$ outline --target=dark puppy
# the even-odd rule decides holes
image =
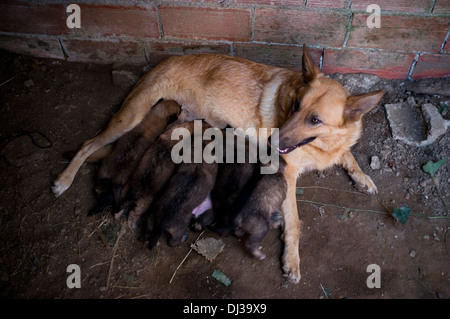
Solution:
[[[177,246],[186,240],[187,236],[187,229],[191,220],[194,216],[193,211],[204,202],[209,201],[209,194],[214,185],[217,172],[217,163],[186,163],[180,164],[177,174],[172,177],[164,193],[155,204],[153,228],[150,219],[151,215],[147,217],[147,222],[144,229],[144,240],[149,238],[149,249],[154,247],[162,233],[166,233],[169,238],[168,242],[170,246]]]
[[[169,101],[162,100],[153,108],[148,113],[144,119],[139,125],[119,139],[115,145],[112,152],[108,156],[104,158],[97,172],[95,191],[98,198],[97,205],[88,213],[91,215],[102,211],[108,206],[113,203],[117,204],[119,200],[122,188],[139,162],[142,156],[147,149],[166,128],[168,124],[176,120],[177,116],[180,112],[180,107],[175,101],[167,100]]]
[[[180,142],[177,140],[172,140],[172,131],[177,128],[185,128],[192,134],[194,130],[194,126],[193,122],[179,123],[178,121],[169,125],[166,130],[146,151],[122,190],[120,198],[119,210],[115,215],[116,218],[120,217],[125,211],[130,210],[128,214],[128,221],[129,225],[132,229],[136,229],[139,219],[151,205],[154,199],[159,196],[159,192],[164,189],[164,187],[175,172],[177,166],[171,158],[171,153],[173,146]]]
[[[256,165],[249,160],[249,141],[244,141],[244,144],[238,145],[245,150],[242,160],[238,161],[238,154],[237,150],[238,140],[236,136],[232,136],[232,140],[224,140],[223,149],[223,162],[219,164],[217,177],[215,186],[211,192],[211,198],[213,210],[207,211],[194,219],[191,226],[196,230],[202,230],[204,226],[209,226],[214,223],[218,225],[229,225],[231,214],[234,210],[236,201],[247,183],[253,175],[254,171]],[[231,163],[227,163],[227,153],[228,147],[233,147],[233,156]]]
[[[280,212],[281,206],[286,197],[287,187],[287,183],[283,175],[286,164],[280,157],[279,170],[274,174],[260,174],[259,169],[255,169],[254,175],[247,184],[237,201],[236,210],[231,220],[231,226],[237,236],[241,236],[245,233],[249,235],[244,243],[248,251],[255,257],[261,259],[265,259],[265,254],[261,251],[259,247],[264,237],[270,229],[274,229],[282,226],[282,217]]]
[[[169,237],[169,245],[174,246],[178,245],[186,240],[187,236],[187,229],[192,218],[200,216],[206,211],[211,210],[211,206],[210,193],[215,183],[217,172],[217,162],[207,163],[203,159],[201,163],[194,163],[191,157],[191,163],[183,163],[179,164],[177,172],[171,179],[160,198],[155,203],[151,210],[154,214],[148,214],[141,238],[143,240],[149,240],[149,249],[153,248],[157,243],[161,235],[165,232]],[[202,127],[202,133],[210,126],[203,122]],[[206,143],[202,140],[202,147]]]
[[[260,171],[261,166],[266,164],[238,163],[234,164],[226,163],[219,165],[219,171],[215,186],[211,194],[217,225],[209,228],[222,235],[225,235],[232,231],[239,237],[245,234],[249,235],[244,243],[248,251],[255,257],[260,259],[264,259],[265,255],[259,248],[262,240],[269,230],[280,226],[282,222],[282,217],[280,211],[282,203],[286,197],[287,185],[286,181],[283,175],[286,164],[280,156],[278,172],[271,174],[261,174]]]

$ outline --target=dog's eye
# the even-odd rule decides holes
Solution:
[[[321,123],[323,122],[316,117],[314,115],[310,120],[313,125],[316,125]]]
[[[293,107],[293,111],[295,112],[299,111],[300,107],[300,100],[296,100],[296,101]]]

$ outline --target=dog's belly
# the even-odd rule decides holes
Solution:
[[[235,126],[231,124],[226,120],[218,116],[215,116],[213,112],[201,112],[202,108],[200,107],[187,106],[183,106],[180,114],[179,119],[183,121],[204,120],[210,125],[215,128],[224,129],[228,125]]]

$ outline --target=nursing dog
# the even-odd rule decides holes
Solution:
[[[278,149],[287,163],[284,175],[287,182],[287,195],[282,205],[282,212],[284,220],[284,251],[282,259],[284,273],[295,283],[301,279],[299,250],[300,224],[297,208],[295,190],[297,177],[308,170],[314,169],[323,170],[338,163],[344,167],[355,182],[369,193],[376,193],[377,189],[371,178],[363,173],[350,151],[351,147],[358,141],[362,131],[362,116],[378,104],[385,91],[379,91],[362,95],[352,96],[341,84],[327,77],[310,61],[305,46],[302,61],[302,73],[257,63],[236,57],[221,55],[193,55],[172,57],[162,62],[141,78],[107,126],[99,135],[83,143],[76,155],[54,182],[52,189],[55,195],[59,196],[69,188],[82,163],[94,152],[116,140],[139,124],[148,112],[161,98],[175,100],[193,118],[203,119],[212,126],[222,128],[228,125],[235,128],[279,128],[279,140]],[[277,141],[270,141],[275,147]]]

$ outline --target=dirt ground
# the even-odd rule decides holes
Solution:
[[[113,86],[111,76],[112,66],[70,63],[58,60],[37,59],[0,52],[0,83],[13,78],[0,86],[0,241],[0,296],[14,298],[334,298],[450,298],[450,248],[448,243],[450,219],[445,219],[446,211],[431,178],[421,169],[425,163],[446,158],[447,162],[434,175],[447,203],[450,203],[450,136],[448,132],[430,146],[418,148],[403,144],[392,138],[383,104],[402,101],[411,96],[419,103],[429,102],[441,107],[444,118],[449,119],[450,113],[444,106],[450,104],[450,97],[412,94],[405,89],[406,82],[370,78],[368,86],[364,76],[339,75],[333,76],[349,87],[353,94],[384,88],[388,91],[379,106],[364,118],[364,134],[352,151],[362,168],[378,186],[379,194],[371,197],[358,191],[342,168],[335,167],[324,172],[312,172],[299,178],[298,210],[302,222],[300,252],[302,278],[300,284],[293,284],[283,277],[281,266],[282,243],[280,230],[272,230],[261,244],[267,256],[265,260],[256,260],[246,253],[241,240],[232,236],[221,238],[226,248],[211,262],[193,250],[189,255],[190,246],[201,233],[189,232],[188,240],[179,247],[170,248],[163,239],[152,252],[142,245],[122,220],[115,220],[107,211],[89,218],[86,213],[94,205],[93,180],[96,169],[95,164],[84,164],[70,189],[61,198],[55,198],[50,189],[53,180],[67,165],[62,152],[77,149],[82,142],[98,133],[118,109],[130,89]],[[69,264],[78,264],[81,271],[81,288],[68,288],[66,280],[72,274],[66,271]],[[366,268],[372,263],[380,266],[381,288],[368,288],[366,281],[370,274]],[[390,216],[394,209],[405,205],[411,207],[411,215],[404,225]],[[220,270],[232,281],[227,287],[212,277],[213,270]],[[380,160],[380,169],[370,168],[371,157],[377,155]],[[200,238],[220,237],[206,230]],[[49,139],[38,133],[24,134],[37,130]]]

